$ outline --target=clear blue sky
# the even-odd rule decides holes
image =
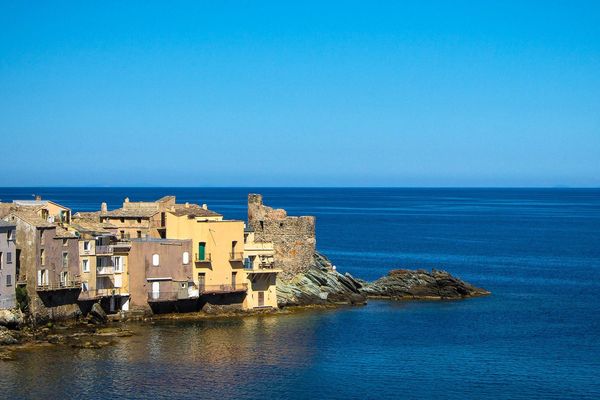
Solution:
[[[3,160],[0,186],[25,185],[278,186],[600,186],[600,2],[507,1],[277,2],[147,2],[3,2],[0,6],[0,134]]]

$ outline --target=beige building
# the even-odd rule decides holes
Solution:
[[[244,232],[244,267],[247,275],[248,285],[248,290],[244,305],[245,309],[268,308],[277,308],[277,301],[276,288],[277,274],[282,271],[274,267],[275,250],[272,242],[262,242],[256,240],[254,231],[250,228],[246,228]]]
[[[106,225],[76,217],[68,228],[78,233],[80,279],[81,283],[81,292],[78,300],[84,304],[99,301],[105,310],[109,312],[115,312],[119,310],[127,311],[129,307],[129,282],[128,259],[131,243],[127,241],[117,240],[113,229],[107,229]]]

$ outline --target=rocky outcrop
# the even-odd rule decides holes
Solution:
[[[453,276],[447,272],[433,269],[430,273],[424,270],[411,270],[399,269],[390,271],[388,275],[371,282],[363,282],[360,291],[368,297],[398,299],[457,299],[489,295],[489,291],[476,287]]]
[[[18,340],[16,336],[15,338],[16,333],[3,326],[0,326],[0,345],[6,345],[17,344]]]
[[[397,300],[414,299],[457,299],[488,295],[488,291],[474,286],[444,271],[434,270],[430,272],[423,270],[410,270],[400,269],[390,271],[387,275],[372,282],[368,282],[355,278],[347,273],[343,275],[337,272],[327,258],[317,252],[313,258],[313,262],[306,271],[295,275],[292,279],[277,279],[277,291],[278,303],[280,307],[293,306],[338,304],[364,304],[367,298],[385,298]]]
[[[278,303],[279,307],[310,305],[347,304],[365,304],[365,296],[359,292],[359,283],[350,276],[341,274],[336,271],[330,261],[324,256],[315,252],[312,262],[304,272],[297,274],[290,279],[277,279],[277,293]]]
[[[22,325],[24,321],[24,317],[22,313],[19,309],[14,309],[10,310],[4,309],[0,309],[0,326],[4,326],[10,328],[17,328]]]

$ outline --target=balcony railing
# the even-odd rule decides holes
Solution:
[[[192,296],[186,292],[171,292],[173,291],[168,292],[162,291],[158,292],[154,292],[150,291],[148,294],[148,302],[169,302],[181,300],[186,300],[190,299],[197,298],[197,296]]]
[[[95,251],[96,255],[112,255],[113,253],[113,246],[107,245],[103,245],[101,246],[97,246],[95,247]]]
[[[197,253],[195,255],[195,261],[198,262],[210,263],[211,261],[211,253],[207,253],[202,256],[204,257],[201,257],[201,255]]]
[[[36,285],[36,291],[54,291],[58,290],[81,289],[81,281],[66,281],[68,282],[55,283],[51,283],[43,285]]]
[[[243,261],[243,252],[231,252],[230,255],[230,261]]]
[[[82,291],[79,296],[79,300],[95,300],[104,297],[121,296],[121,288],[103,288],[99,289],[92,290]]]
[[[99,275],[111,275],[115,273],[115,271],[114,266],[100,266],[96,268],[96,274]]]
[[[235,284],[209,285],[200,285],[198,289],[200,294],[207,294],[224,293],[245,292],[247,289],[247,283],[237,283]]]

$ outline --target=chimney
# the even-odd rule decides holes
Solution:
[[[106,214],[107,212],[107,204],[106,202],[102,202],[101,205],[100,209],[101,213],[102,214]]]
[[[189,202],[185,202],[185,208],[189,208]]]
[[[207,210],[208,208],[206,203],[202,204],[202,209]]]

